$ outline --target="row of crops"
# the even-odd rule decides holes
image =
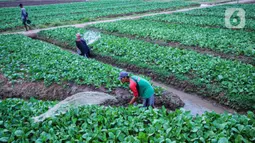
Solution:
[[[201,91],[192,91],[198,93],[207,90],[203,94],[207,96],[212,96],[212,98],[218,98],[222,103],[238,109],[248,109],[255,110],[254,102],[255,104],[254,92],[255,70],[254,66],[237,61],[226,60],[208,55],[204,55],[190,50],[181,50],[177,48],[158,46],[160,45],[153,44],[138,40],[133,40],[123,37],[118,37],[105,34],[101,34],[101,38],[97,43],[93,44],[93,52],[98,55],[110,57],[119,62],[137,66],[142,68],[151,70],[158,74],[163,75],[166,80],[169,76],[173,76],[182,81],[187,81],[199,87]],[[52,40],[60,45],[67,45],[65,48],[75,49],[74,36],[76,32],[85,33],[85,29],[74,28],[70,27],[71,28],[63,28],[46,31],[41,31],[38,36],[49,41]],[[218,95],[224,93],[224,96],[218,97]]]
[[[209,16],[211,17],[205,16],[195,16],[187,15],[184,13],[175,13],[170,15],[164,14],[166,15],[160,15],[152,17],[147,17],[143,19],[145,19],[164,22],[171,23],[183,24],[200,26],[209,27],[222,28],[226,28],[225,23],[225,17],[219,17]],[[255,30],[255,19],[246,19],[244,29],[247,30]]]
[[[109,23],[102,23],[94,25],[93,27],[105,30],[110,32],[114,32],[146,38],[161,40],[168,42],[178,42],[183,45],[190,46],[197,46],[202,48],[211,49],[209,50],[220,52],[237,55],[243,55],[255,58],[255,52],[254,48],[255,44],[255,39],[254,41],[255,34],[254,32],[236,31],[231,31],[227,29],[219,29],[204,27],[200,27],[192,25],[193,24],[188,25],[176,24],[161,22],[150,20],[150,16],[149,18],[137,20],[130,20],[120,21]]]
[[[197,9],[180,13],[175,13],[171,15],[162,15],[151,17],[150,16],[151,20],[161,21],[173,23],[177,23],[194,25],[201,26],[215,27],[226,28],[225,23],[225,11],[229,8],[237,8],[235,9],[242,8],[245,12],[245,25],[244,29],[249,31],[253,31],[255,28],[255,18],[254,20],[255,11],[254,13],[255,4],[236,4],[234,5],[226,5],[201,9]],[[232,18],[238,18],[236,13],[233,13]]]
[[[241,142],[250,143],[255,141],[255,116],[253,112],[248,112],[247,115],[229,114],[224,114],[220,115],[212,112],[193,117],[189,112],[185,112],[181,110],[177,110],[173,112],[168,112],[165,108],[159,109],[150,109],[148,110],[132,106],[126,108],[122,107],[117,108],[97,106],[87,106],[71,109],[66,114],[62,114],[49,118],[42,122],[34,122],[33,117],[42,114],[58,102],[47,101],[43,101],[32,99],[25,101],[21,99],[7,99],[0,102],[0,142],[86,142],[130,142],[134,143],[149,142],[164,142],[168,143],[179,142],[202,142],[223,143],[232,142],[239,143]]]
[[[194,6],[198,3],[186,2],[182,1],[160,2],[150,1],[152,2],[146,2],[142,0],[134,0],[132,1],[97,1],[76,3],[66,4],[46,5],[42,6],[29,6],[25,7],[29,14],[29,18],[33,23],[33,25],[37,27],[54,26],[75,23],[79,23],[96,20],[96,19],[104,17],[114,17],[124,15],[129,15],[137,13],[141,13],[150,11],[154,11],[171,10],[178,9],[183,7]],[[17,8],[1,8],[0,11],[0,32],[2,32],[10,30],[19,29],[23,28],[22,23],[20,19],[20,10],[17,6]]]
[[[190,11],[184,12],[182,13],[184,14],[194,16],[208,16],[223,17],[225,16],[225,12],[226,8],[240,8],[244,9],[245,13],[245,18],[248,19],[254,19],[255,17],[254,4],[235,4],[233,5],[225,5],[214,7],[202,9],[198,9]]]

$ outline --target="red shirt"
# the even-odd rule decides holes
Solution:
[[[129,86],[131,90],[132,91],[134,96],[137,97],[138,97],[137,83],[132,79],[130,79],[130,83]]]

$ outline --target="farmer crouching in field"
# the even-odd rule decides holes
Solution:
[[[86,42],[82,37],[81,39],[81,35],[82,34],[78,33],[76,35],[76,44],[78,53],[82,56],[84,56],[88,58],[90,57],[90,50],[86,43]]]
[[[28,27],[27,29],[28,26],[30,30],[31,28],[28,24],[27,26],[28,18],[28,14],[23,6],[23,4],[19,4],[19,5],[21,9],[21,16],[22,22],[25,27],[26,31],[28,31]]]
[[[154,107],[154,90],[150,83],[146,80],[140,77],[136,76],[132,76],[130,77],[128,73],[124,71],[121,71],[119,75],[119,81],[120,79],[122,83],[129,83],[129,86],[131,90],[132,91],[134,96],[129,103],[129,104],[133,104],[137,99],[139,96],[142,97],[143,101],[143,105],[144,107],[148,107],[150,106]]]

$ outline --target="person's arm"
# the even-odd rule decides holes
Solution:
[[[131,105],[136,101],[138,97],[136,97],[134,96],[129,103]]]
[[[129,103],[129,104],[133,104],[137,99],[138,97],[138,91],[136,82],[134,82],[131,78],[130,83],[131,81],[130,86],[130,88],[133,93],[134,96]]]

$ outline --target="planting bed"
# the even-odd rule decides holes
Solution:
[[[248,19],[253,19],[254,21],[255,17],[255,13],[254,8],[255,8],[255,4],[234,4],[232,5],[225,5],[214,7],[202,9],[193,10],[191,11],[183,12],[183,14],[194,16],[194,15],[201,16],[209,16],[224,17],[225,15],[225,10],[228,8],[241,8],[245,10],[245,18]]]
[[[1,78],[1,98],[12,97],[21,97],[28,98],[31,96],[41,99],[47,99],[52,100],[56,99],[61,100],[75,93],[83,91],[92,91],[94,90],[113,94],[117,96],[128,95],[124,97],[126,102],[133,96],[131,95],[122,93],[128,93],[127,86],[122,85],[117,78],[121,70],[91,59],[85,59],[84,57],[78,56],[62,50],[58,47],[47,43],[35,40],[19,35],[1,35],[1,44],[0,54],[1,52],[0,60]],[[164,105],[168,108],[173,109],[184,105],[180,98],[173,94],[165,91],[161,88],[155,86],[156,96],[156,105],[159,106]],[[124,100],[121,97],[120,100]]]
[[[142,18],[145,19],[156,21],[159,21],[176,24],[181,24],[194,25],[203,27],[226,28],[224,29],[228,28],[225,26],[225,17],[218,17],[205,15],[197,16],[187,15],[184,13],[177,13],[173,14],[166,14]],[[250,32],[254,32],[255,28],[255,19],[246,19],[244,29]],[[231,28],[230,30],[232,30]],[[237,30],[239,30],[238,28]],[[242,28],[241,30],[243,30]]]
[[[32,22],[33,26],[38,27],[42,27],[55,26],[76,23],[74,24],[91,21],[101,18],[114,17],[126,15],[139,14],[137,13],[151,12],[167,10],[173,10],[191,6],[197,6],[197,3],[185,2],[181,1],[161,2],[145,2],[141,0],[130,1],[116,0],[114,1],[96,1],[79,3],[63,4],[50,5],[40,6],[24,6],[29,14],[29,18]],[[0,19],[0,32],[19,29],[23,29],[22,23],[20,19],[20,10],[17,6],[17,8],[1,8],[0,11],[2,13]]]
[[[189,112],[184,112],[181,110],[177,110],[174,112],[168,112],[165,108],[159,109],[151,109],[147,110],[143,108],[131,107],[126,108],[122,107],[117,108],[98,106],[85,106],[69,110],[66,114],[62,114],[49,118],[42,122],[37,123],[33,121],[32,117],[40,115],[56,104],[57,102],[48,101],[46,102],[33,99],[26,101],[19,99],[9,99],[0,101],[0,131],[1,135],[0,140],[2,142],[134,142],[136,143],[145,142],[210,142],[214,143],[221,142],[245,142],[250,143],[255,141],[255,118],[254,113],[248,111],[247,116],[235,114],[236,115],[226,114],[206,113],[200,116],[193,117]]]
[[[133,40],[126,38],[113,36],[105,34],[101,34],[101,39],[93,45],[93,53],[96,54],[96,58],[104,62],[113,63],[132,70],[133,71],[139,71],[164,82],[179,87],[186,88],[187,91],[190,91],[205,95],[218,100],[223,104],[228,105],[236,109],[249,110],[255,110],[254,102],[255,104],[254,91],[254,75],[255,71],[254,66],[235,61],[226,60],[208,55],[202,55],[193,51],[176,49],[178,48],[165,47],[137,40]],[[71,28],[62,28],[48,31],[42,31],[38,34],[39,38],[70,49],[75,50],[75,33],[84,33],[85,29]]]

